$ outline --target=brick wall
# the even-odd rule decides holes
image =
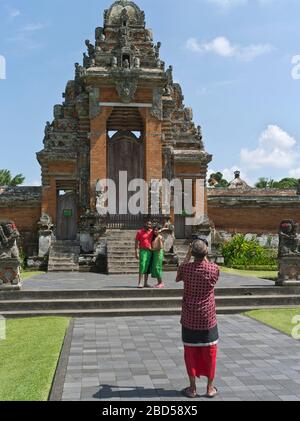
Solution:
[[[218,230],[226,231],[232,233],[257,233],[255,234],[271,233],[276,234],[282,220],[287,219],[292,219],[300,223],[300,198],[295,191],[259,191],[253,190],[239,195],[233,191],[223,191],[209,191],[208,196],[208,214]]]
[[[14,221],[21,235],[21,245],[24,251],[27,256],[31,256],[37,253],[38,247],[38,228],[37,223],[40,219],[41,213],[41,206],[33,205],[30,207],[22,207],[20,208],[16,207],[10,208],[12,207],[4,208],[0,207],[0,219],[8,219]]]

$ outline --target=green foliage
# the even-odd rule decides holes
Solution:
[[[211,175],[208,182],[210,186],[218,188],[224,188],[228,187],[229,183],[228,181],[223,178],[223,174],[221,172],[217,172],[212,174]]]
[[[224,256],[225,264],[228,267],[242,267],[246,268],[253,267],[264,266],[270,268],[277,266],[276,252],[271,251],[264,248],[260,245],[256,238],[252,238],[251,240],[247,240],[244,235],[238,234],[233,237],[230,241],[221,246],[222,255]]]
[[[14,177],[12,177],[11,173],[9,170],[5,169],[0,169],[0,186],[4,186],[13,187],[17,186],[21,184],[25,181],[25,178],[22,174],[18,174]]]
[[[290,178],[285,178],[279,181],[276,181],[272,179],[263,178],[259,178],[258,182],[255,185],[256,188],[265,189],[288,189],[297,188],[300,183],[300,179]]]
[[[21,265],[22,270],[25,270],[27,267],[27,257],[23,249],[21,248],[19,248],[20,252],[19,250],[20,255]]]

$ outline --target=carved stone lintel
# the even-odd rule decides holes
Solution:
[[[126,69],[116,69],[113,73],[113,77],[115,81],[116,89],[120,98],[123,103],[129,103],[133,101],[138,86],[139,74],[139,69],[132,70]]]

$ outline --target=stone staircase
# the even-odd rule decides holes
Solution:
[[[140,316],[149,315],[179,315],[181,311],[182,289],[167,289],[163,290],[147,289],[140,290],[131,288],[123,289],[114,289],[88,290],[29,291],[0,292],[0,314],[7,318],[45,316],[90,317]],[[216,288],[216,294],[217,314],[238,314],[246,311],[260,309],[271,309],[294,308],[300,305],[300,287],[256,287],[254,288]]]
[[[116,229],[112,230],[107,230],[107,264],[108,274],[112,275],[123,274],[137,274],[139,271],[139,263],[135,257],[135,241],[136,231],[132,230],[119,230]]]
[[[60,241],[56,240],[51,246],[49,257],[48,268],[48,272],[74,272],[79,271],[79,264],[80,244],[75,241]]]

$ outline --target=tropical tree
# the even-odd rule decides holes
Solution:
[[[295,188],[300,184],[300,180],[299,179],[291,178],[285,178],[278,182],[278,188],[285,189],[291,188]]]
[[[263,189],[270,188],[270,186],[271,184],[272,186],[274,181],[263,177],[260,177],[258,181],[255,185],[256,188]]]
[[[224,187],[224,188],[228,187],[229,183],[226,179],[223,178],[223,174],[221,172],[217,172],[212,174],[211,175],[208,181],[208,182],[211,187],[215,187],[220,188]]]
[[[9,170],[5,169],[0,169],[0,186],[5,186],[14,187],[23,183],[25,179],[25,178],[22,174],[18,174],[14,177],[12,177],[11,173]]]
[[[300,185],[300,181],[299,179],[291,178],[285,178],[279,181],[276,181],[272,179],[269,179],[261,177],[255,185],[255,187],[260,189],[264,189],[268,188],[273,189],[277,188],[278,189],[283,189],[296,188]]]

